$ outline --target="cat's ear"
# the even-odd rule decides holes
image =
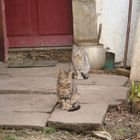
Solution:
[[[59,75],[60,75],[64,74],[64,70],[62,69],[60,69],[59,72],[58,76]]]
[[[75,45],[73,45],[73,50],[77,50],[78,47]]]

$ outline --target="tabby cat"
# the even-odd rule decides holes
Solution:
[[[68,72],[63,71],[65,70],[60,70],[58,77],[57,84],[57,91],[58,103],[60,103],[63,110],[74,111],[79,110],[77,109],[81,109],[80,108],[79,100],[80,98],[77,86],[73,78],[72,77],[73,72],[72,71]]]
[[[74,69],[75,73],[76,73],[74,78],[77,79],[88,79],[89,76],[90,66],[88,57],[84,48],[74,45],[73,47],[72,54],[72,62]]]

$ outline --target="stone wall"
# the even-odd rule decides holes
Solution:
[[[58,60],[60,62],[67,62],[71,61],[71,52],[72,48],[71,46],[69,47],[50,47],[44,48],[46,47],[42,48],[28,48],[14,49],[10,49],[9,54],[8,63],[24,63],[32,61],[49,60]]]

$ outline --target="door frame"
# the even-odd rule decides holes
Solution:
[[[4,0],[0,0],[0,57],[1,55],[0,59],[3,61],[7,61],[8,57],[9,45],[7,35],[6,24],[5,9],[5,5]]]

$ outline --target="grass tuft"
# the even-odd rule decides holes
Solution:
[[[55,133],[56,131],[56,129],[50,127],[46,127],[43,129],[43,133],[48,134]]]
[[[12,136],[9,135],[5,137],[4,140],[17,140]]]

